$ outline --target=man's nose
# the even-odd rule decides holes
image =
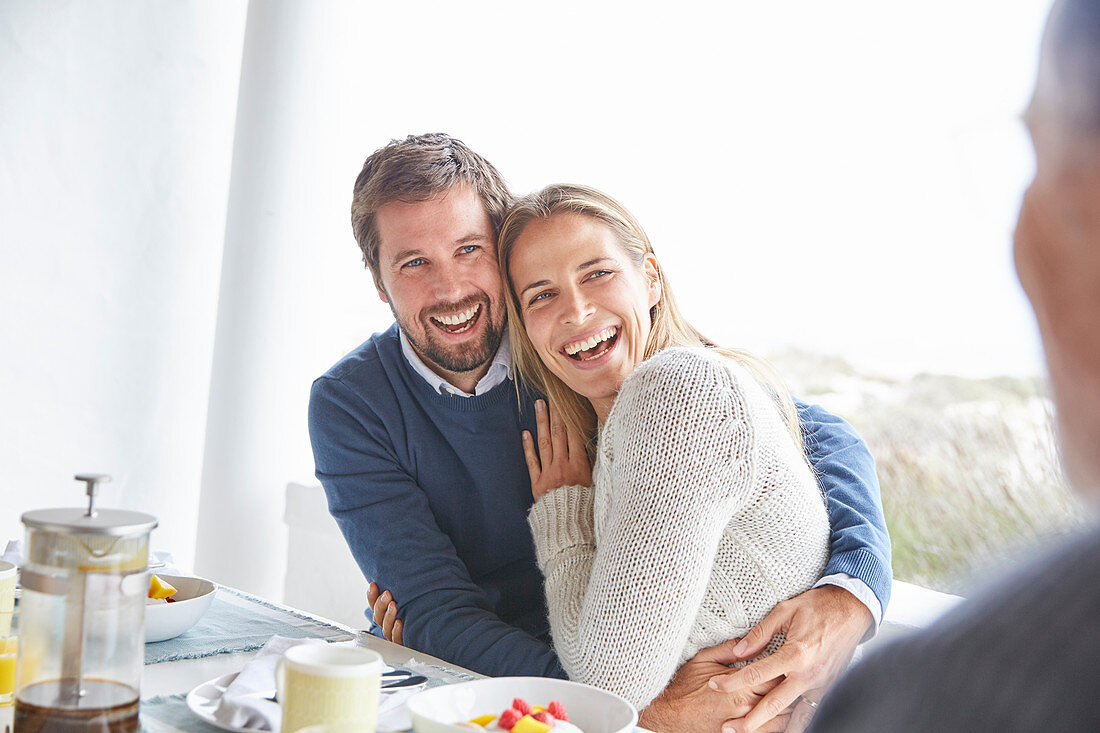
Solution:
[[[466,280],[456,268],[447,266],[439,268],[433,281],[433,296],[440,301],[457,301],[469,294],[466,287]]]

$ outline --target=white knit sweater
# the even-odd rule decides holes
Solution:
[[[569,486],[551,491],[533,506],[528,517],[543,573],[555,650],[571,679],[615,691],[641,709],[663,690],[678,667],[701,649],[744,634],[779,602],[809,589],[819,578],[828,558],[829,524],[821,491],[773,402],[745,369],[722,355],[700,348],[668,348],[639,365],[622,386],[600,435],[592,487]],[[769,648],[772,652],[783,640],[775,638]]]

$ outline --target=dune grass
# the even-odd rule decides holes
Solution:
[[[904,381],[863,374],[841,360],[796,352],[785,352],[770,359],[797,397],[818,403],[849,420],[864,437],[875,457],[887,522],[892,539],[894,575],[898,579],[949,592],[965,594],[985,574],[1012,562],[1048,539],[1075,530],[1085,523],[1084,511],[1065,484],[1058,463],[1051,407],[1042,378],[997,378],[976,380],[952,376],[923,374]]]

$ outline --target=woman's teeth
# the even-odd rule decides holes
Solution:
[[[593,349],[599,344],[610,339],[617,334],[618,329],[615,327],[609,327],[599,333],[584,340],[565,345],[564,350],[567,355],[574,357],[581,352]]]

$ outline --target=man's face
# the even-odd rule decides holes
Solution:
[[[1018,276],[1033,305],[1044,344],[1059,423],[1063,458],[1068,478],[1079,491],[1100,490],[1100,360],[1100,135],[1068,125],[1052,104],[1042,102],[1052,96],[1037,94],[1026,116],[1036,155],[1036,174],[1023,199],[1015,236],[1015,257]]]
[[[390,305],[399,326],[417,352],[437,374],[454,383],[474,381],[484,374],[501,341],[504,321],[501,280],[498,274],[494,233],[482,201],[470,186],[459,185],[433,200],[414,203],[394,202],[379,208],[376,219],[380,240],[379,252],[380,298]]]

